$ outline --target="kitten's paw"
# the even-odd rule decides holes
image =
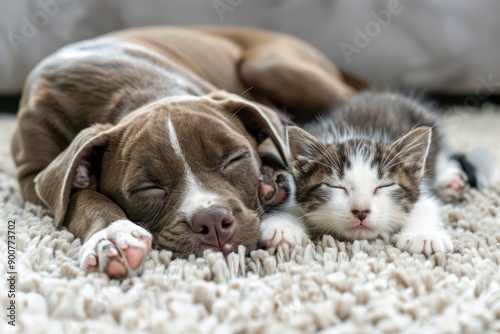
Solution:
[[[94,272],[102,272],[113,278],[122,278],[132,276],[138,274],[146,258],[147,254],[151,251],[152,241],[152,235],[143,228],[127,220],[120,220],[113,223],[106,228],[94,234],[83,245],[80,251],[79,255],[81,267],[85,269],[87,273]]]
[[[436,190],[438,195],[442,200],[446,202],[450,202],[458,200],[462,198],[468,186],[468,179],[466,174],[462,170],[458,169],[450,169],[443,174],[439,176],[439,177],[436,183]]]
[[[453,251],[453,244],[448,234],[443,231],[436,230],[428,234],[418,234],[404,233],[393,236],[392,240],[396,247],[403,251],[406,251],[412,254],[417,253],[423,253],[428,256],[433,253],[440,252]]]
[[[298,245],[305,245],[309,239],[308,235],[307,235],[303,226],[296,222],[292,222],[284,217],[271,217],[264,220],[261,226],[261,242],[266,248],[277,247],[285,243],[286,243],[291,247]]]

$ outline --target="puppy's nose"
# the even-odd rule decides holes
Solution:
[[[210,207],[201,209],[195,212],[192,218],[192,230],[199,235],[202,241],[202,243],[219,248],[222,248],[226,243],[230,241],[234,234],[235,228],[235,218],[232,212],[223,207]]]
[[[361,210],[363,211],[356,210],[352,210],[352,213],[361,221],[362,221],[370,214],[370,210]]]

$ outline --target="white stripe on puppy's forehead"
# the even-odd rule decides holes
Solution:
[[[167,127],[168,125],[169,138],[171,146],[178,157],[182,160],[185,170],[185,178],[186,186],[184,192],[184,197],[180,206],[179,211],[188,216],[188,220],[198,209],[216,205],[219,201],[219,197],[213,193],[205,190],[202,184],[193,173],[188,163],[180,145],[174,126],[170,118],[169,117]]]
[[[198,209],[221,205],[219,202],[219,196],[211,192],[205,190],[201,184],[189,170],[187,176],[187,186],[185,189],[184,197],[181,205],[179,211],[186,215],[189,220],[190,220],[192,216]]]
[[[187,166],[186,160],[179,143],[175,129],[172,122],[170,118],[169,117],[167,125],[168,127],[169,138],[171,145],[174,151],[183,161]]]

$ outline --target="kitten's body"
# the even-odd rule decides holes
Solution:
[[[283,235],[281,242],[296,243],[304,239],[305,227],[313,235],[331,234],[340,239],[372,239],[383,233],[394,235],[393,240],[397,247],[412,253],[431,253],[437,251],[449,251],[453,249],[452,242],[442,225],[438,201],[432,194],[437,193],[445,202],[461,198],[469,179],[483,188],[487,183],[489,176],[481,178],[474,168],[469,168],[470,175],[465,174],[459,162],[445,144],[435,118],[428,108],[411,99],[392,93],[374,93],[368,92],[353,99],[336,109],[329,115],[304,126],[307,131],[294,127],[289,128],[289,141],[295,181],[295,199],[304,214],[300,219],[289,214],[278,214],[263,223],[263,240],[274,230],[273,236]],[[460,156],[461,162],[469,167],[473,167],[464,156]],[[282,231],[276,232],[276,227],[281,222]]]

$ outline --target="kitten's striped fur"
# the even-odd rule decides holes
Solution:
[[[464,155],[454,155],[446,146],[435,117],[429,107],[414,100],[395,93],[384,93],[366,92],[335,109],[331,113],[305,125],[304,129],[293,127],[288,128],[288,138],[295,182],[296,202],[303,211],[302,219],[292,222],[294,230],[303,223],[311,235],[331,234],[340,239],[372,239],[383,233],[394,235],[393,240],[397,247],[413,253],[430,253],[438,251],[451,251],[453,247],[451,240],[442,225],[437,199],[433,195],[434,191],[445,201],[460,199],[467,185],[467,180],[476,178],[477,170],[471,167],[468,177],[462,169],[463,163],[473,166]]]

